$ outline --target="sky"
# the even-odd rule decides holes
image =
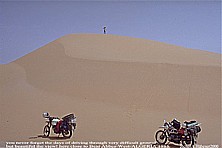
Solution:
[[[221,1],[194,1],[190,0],[184,1],[17,1],[4,1],[0,0],[0,63],[5,64],[15,60],[41,47],[50,42],[67,34],[80,33],[92,33],[103,34],[103,26],[107,26],[107,33],[117,35],[148,39],[167,43],[189,48],[201,50],[205,50],[210,52],[221,53]]]

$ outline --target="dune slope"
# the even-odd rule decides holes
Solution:
[[[199,143],[204,144],[220,144],[221,136],[220,132],[221,126],[221,65],[220,54],[211,53],[206,51],[194,50],[149,40],[140,39],[110,35],[82,34],[75,34],[65,36],[48,44],[37,50],[9,64],[4,65],[0,65],[0,89],[1,93],[0,110],[1,116],[0,137],[0,141],[19,140],[49,140],[40,138],[31,139],[41,134],[44,123],[44,119],[40,116],[43,112],[47,111],[54,115],[62,116],[73,111],[78,117],[78,125],[77,130],[71,140],[93,141],[114,140],[119,141],[123,140],[154,141],[154,136],[155,132],[162,123],[163,119],[170,120],[175,117],[181,121],[195,119],[201,122],[203,130],[199,138]]]

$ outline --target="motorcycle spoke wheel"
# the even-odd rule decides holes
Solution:
[[[48,137],[50,133],[50,128],[47,124],[44,128],[43,133],[45,137]]]
[[[194,140],[192,136],[191,135],[189,139],[191,140],[187,141],[189,140],[184,140],[182,141],[182,145],[185,147],[192,148],[194,145]]]
[[[69,130],[62,130],[62,133],[63,137],[68,138],[70,138],[72,135],[72,130],[71,129]]]
[[[166,143],[167,141],[167,137],[164,131],[160,130],[156,132],[155,138],[158,144],[162,144],[161,145]]]

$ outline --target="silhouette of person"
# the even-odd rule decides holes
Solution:
[[[106,34],[106,26],[103,27],[104,34]]]

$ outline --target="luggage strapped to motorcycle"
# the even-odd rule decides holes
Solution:
[[[174,119],[171,123],[172,123],[173,127],[178,130],[180,129],[180,122]]]
[[[65,116],[62,118],[64,121],[72,121],[70,120],[75,118],[74,114],[69,114]]]

